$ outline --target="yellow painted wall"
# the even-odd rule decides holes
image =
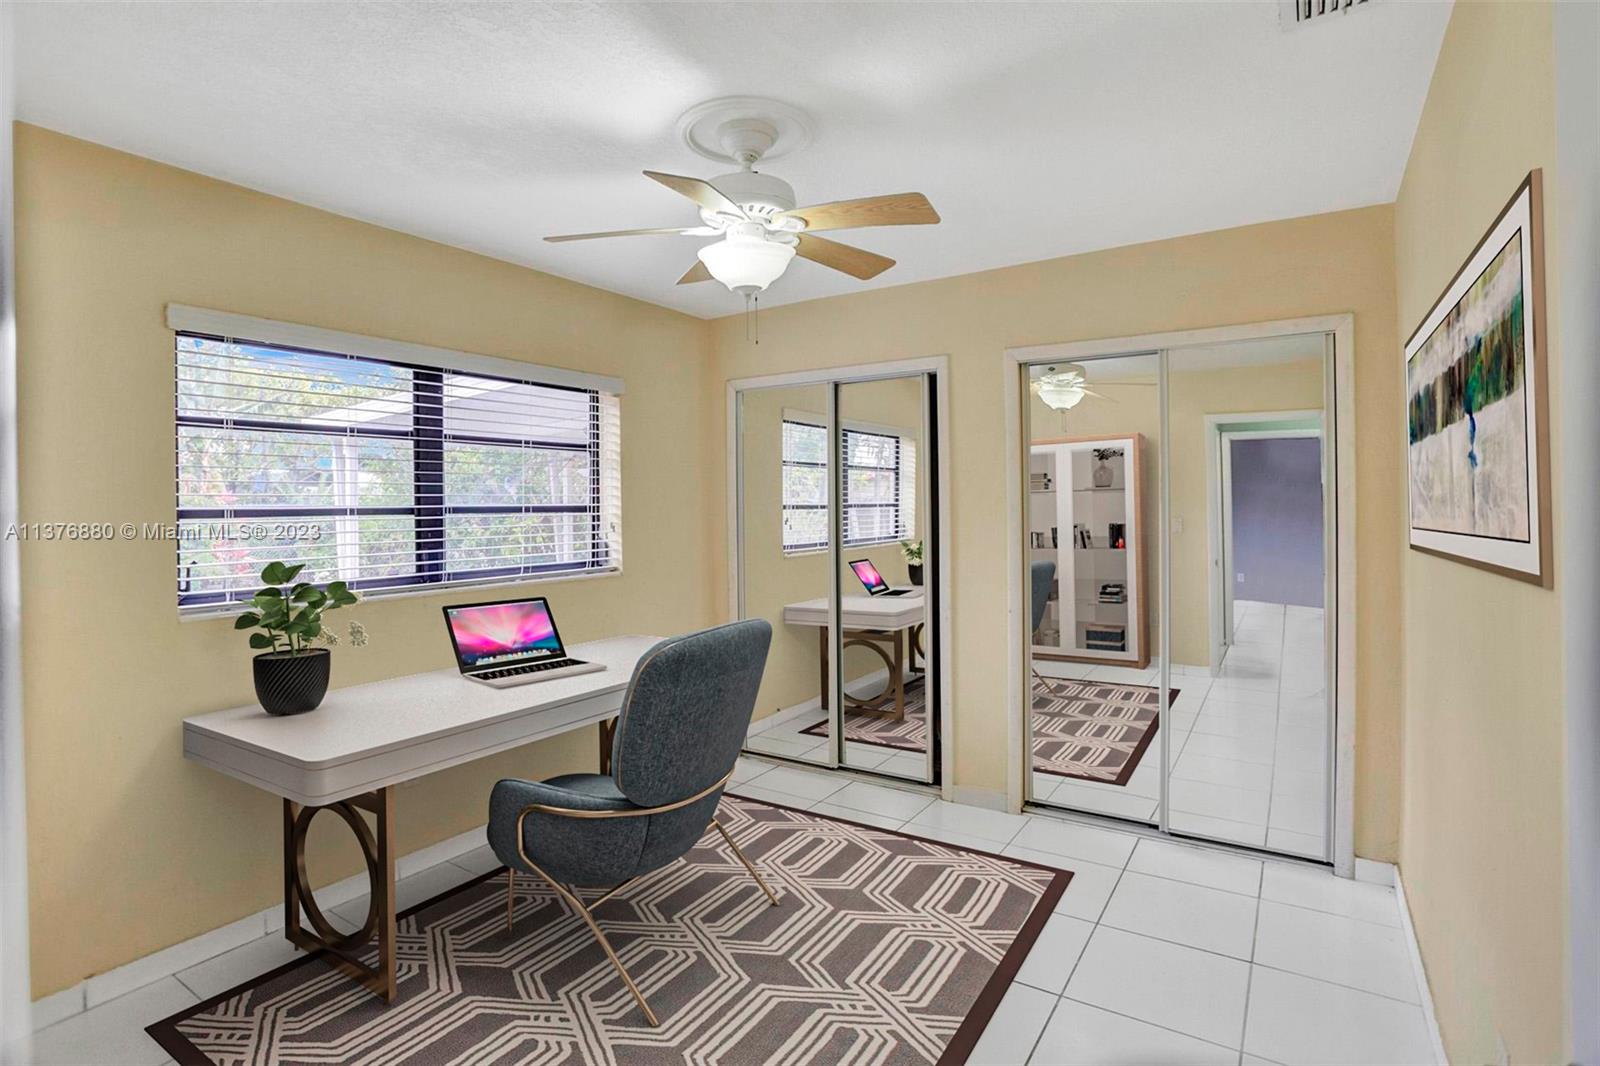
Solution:
[[[21,124],[16,141],[21,510],[25,521],[174,521],[173,341],[163,316],[170,301],[624,377],[624,575],[536,586],[551,598],[570,642],[629,632],[681,632],[715,620],[710,594],[719,557],[701,549],[714,474],[682,433],[715,416],[721,389],[706,376],[703,322],[619,296],[291,203]],[[34,989],[36,997],[267,907],[281,897],[280,809],[266,794],[181,758],[180,721],[187,715],[252,701],[248,648],[227,620],[179,622],[174,601],[174,551],[170,542],[28,543],[22,547],[26,726]],[[594,767],[595,734],[584,732],[433,775],[398,790],[397,844],[401,854],[483,823],[490,786],[499,776],[539,776]],[[452,665],[437,594],[367,602],[354,611],[372,633],[371,646],[334,652],[335,686]],[[315,834],[310,862],[319,883],[357,872],[356,848],[335,828]]]
[[[712,322],[716,380],[940,354],[950,356],[950,425],[945,427],[951,458],[954,754],[957,785],[1002,793],[1006,786],[1007,526],[1005,481],[1011,474],[1004,439],[1004,349],[1017,346],[1351,312],[1355,314],[1359,601],[1356,850],[1361,856],[1391,860],[1397,855],[1399,746],[1399,547],[1395,534],[1400,505],[1398,396],[1401,382],[1394,310],[1393,209],[1381,206],[1185,237],[764,310],[760,345],[748,344],[739,317]],[[721,416],[705,433],[712,462],[726,462]],[[716,598],[724,603],[726,574],[716,574]]]
[[[1566,1061],[1563,729],[1559,617],[1562,574],[1549,591],[1440,558],[1407,551],[1404,560],[1404,788],[1400,862],[1448,1053],[1457,1062],[1496,1062],[1500,1039],[1514,1063]],[[1548,3],[1457,3],[1446,34],[1394,213],[1400,343],[1413,331],[1530,169],[1545,168],[1547,326],[1556,319],[1555,265],[1562,192],[1555,166],[1552,10]],[[1558,441],[1562,414],[1560,339],[1547,329],[1550,437]],[[1561,455],[1555,450],[1551,484],[1559,485]],[[1394,535],[1405,541],[1404,514],[1399,513]]]
[[[1320,409],[1324,407],[1322,360],[1200,370],[1184,370],[1182,350],[1171,355],[1169,379],[1169,419],[1173,436],[1170,458],[1172,514],[1183,526],[1172,535],[1173,662],[1207,667],[1212,642],[1208,576],[1210,568],[1206,426],[1206,415]],[[1160,410],[1153,376],[1149,385],[1092,383],[1094,393],[1066,412],[1053,411],[1033,396],[1029,404],[1031,438],[1100,437],[1138,433],[1144,437],[1141,513],[1151,656],[1158,654],[1160,637],[1156,590],[1160,587],[1158,520],[1160,509]]]

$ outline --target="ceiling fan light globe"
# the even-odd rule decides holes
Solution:
[[[1054,410],[1062,411],[1070,409],[1082,401],[1085,394],[1081,387],[1054,383],[1040,385],[1036,391],[1041,401]]]
[[[1076,406],[1088,394],[1085,387],[1087,375],[1082,367],[1075,363],[1050,367],[1032,382],[1032,389],[1041,401],[1054,410],[1064,411]]]
[[[697,255],[712,276],[731,291],[747,295],[763,291],[783,274],[796,253],[793,245],[731,233],[722,240],[701,248]]]

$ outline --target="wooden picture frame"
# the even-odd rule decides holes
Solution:
[[[1402,415],[1407,452],[1408,539],[1410,548],[1546,587],[1552,586],[1551,513],[1543,249],[1542,173],[1531,170],[1405,344],[1402,356],[1405,385]]]

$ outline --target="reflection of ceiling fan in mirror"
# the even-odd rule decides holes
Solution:
[[[1087,396],[1118,402],[1113,398],[1087,388],[1087,375],[1082,364],[1074,363],[1061,363],[1035,369],[1035,375],[1030,383],[1030,390],[1047,406],[1057,411],[1066,411],[1076,406]],[[1120,387],[1124,385],[1155,386],[1156,382],[1124,381],[1112,383]]]
[[[748,299],[778,279],[796,256],[867,281],[894,265],[893,259],[815,235],[819,232],[861,227],[939,223],[939,217],[924,194],[911,192],[797,207],[794,191],[786,181],[754,169],[757,162],[786,154],[809,141],[809,123],[803,114],[781,103],[757,98],[728,98],[701,105],[682,116],[679,128],[691,148],[709,158],[738,165],[740,169],[708,180],[649,171],[643,174],[694,202],[699,208],[700,226],[634,229],[546,237],[546,241],[561,242],[611,237],[678,235],[722,238],[699,249],[699,261],[678,280],[679,285],[715,279]]]

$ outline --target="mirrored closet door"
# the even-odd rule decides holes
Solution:
[[[1330,605],[1335,603],[1333,463],[1331,445],[1333,337],[1317,333],[1026,366],[1027,489],[1024,523],[1029,572],[1031,698],[1026,707],[1029,801],[1072,811],[1142,823],[1171,833],[1325,861],[1332,855],[1335,720]]]
[[[1151,664],[1154,614],[1151,604],[1157,506],[1159,422],[1158,355],[1137,354],[1073,364],[1046,364],[1030,367],[1027,531],[1030,572],[1032,696],[1027,726],[1031,744],[1031,793],[1033,800],[1155,825],[1162,784],[1157,739],[1160,707]]]
[[[826,728],[826,709],[831,686],[826,655],[829,648],[829,620],[834,584],[827,563],[833,516],[830,485],[831,385],[821,383],[747,390],[739,393],[737,416],[739,617],[765,619],[772,625],[772,641],[747,748],[754,752],[824,765],[837,762]]]
[[[1324,608],[1332,602],[1331,457],[1325,445],[1329,350],[1322,334],[1169,351],[1167,385],[1170,589],[1171,686],[1180,692],[1170,716],[1167,826],[1174,832],[1309,858],[1325,858],[1330,846],[1332,718]]]
[[[774,627],[773,645],[747,746],[750,752],[915,781],[936,782],[940,757],[937,610],[935,376],[927,373],[835,377],[796,384],[735,386],[736,526],[737,609],[741,617],[765,617]]]

